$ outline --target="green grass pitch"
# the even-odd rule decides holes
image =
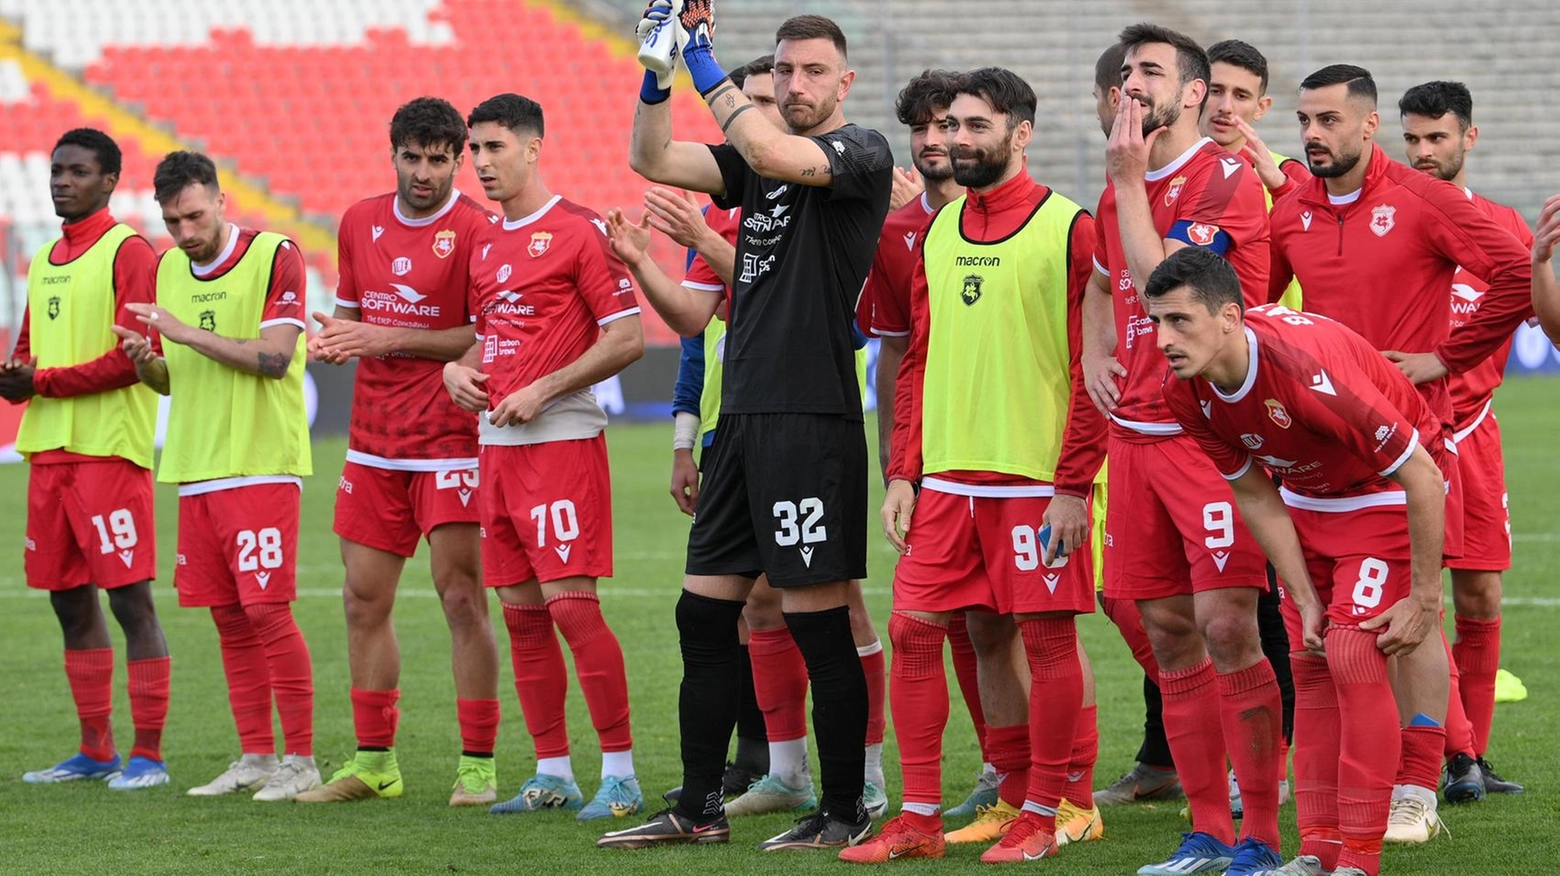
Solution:
[[[72,753],[77,729],[62,669],[59,631],[45,598],[24,588],[21,565],[26,466],[0,467],[0,544],[10,545],[0,578],[0,873],[491,873],[536,870],[559,873],[770,872],[839,872],[844,866],[826,855],[761,856],[753,845],[789,825],[781,816],[736,821],[730,846],[618,852],[593,849],[595,836],[624,822],[579,825],[565,813],[499,817],[446,807],[459,746],[446,633],[422,554],[408,565],[396,618],[403,653],[402,710],[398,749],[408,789],[403,799],[321,807],[253,803],[245,796],[196,800],[182,792],[217,775],[237,753],[214,629],[207,612],[178,609],[170,584],[175,530],[174,491],[159,487],[160,608],[174,657],[172,704],[164,746],[175,785],[136,793],[112,793],[99,783],[27,787],[19,777]],[[1453,834],[1422,847],[1387,851],[1387,873],[1548,873],[1560,849],[1560,765],[1549,742],[1559,710],[1560,658],[1553,632],[1560,624],[1560,489],[1560,464],[1551,448],[1560,427],[1555,381],[1513,380],[1497,398],[1506,447],[1517,563],[1508,577],[1503,665],[1523,678],[1532,694],[1528,702],[1498,707],[1491,758],[1506,776],[1527,783],[1527,794],[1441,811]],[[609,431],[615,490],[616,578],[602,583],[604,612],[627,652],[638,775],[651,799],[679,781],[676,691],[681,676],[673,617],[688,522],[667,497],[669,427],[616,425]],[[305,486],[297,614],[313,653],[317,691],[316,750],[326,776],[353,747],[336,536],[331,533],[331,503],[345,442],[328,440],[315,446],[317,471]],[[1101,743],[1097,787],[1127,768],[1138,743],[1142,718],[1138,670],[1114,629],[1096,614],[1079,622],[1099,679]],[[1122,874],[1170,852],[1185,826],[1174,805],[1106,809],[1106,841],[1069,848],[1045,869],[1080,874]],[[498,753],[501,798],[511,796],[534,765],[505,660],[500,689],[504,710]],[[945,799],[961,800],[978,768],[978,751],[956,695],[946,744]],[[598,756],[579,688],[571,681],[569,713],[575,768],[587,796],[595,791]],[[867,595],[881,635],[886,633],[893,554],[880,537],[872,539]],[[121,638],[111,622],[120,654],[116,677],[116,731],[124,747],[131,737]],[[973,868],[981,849],[951,846],[947,861],[901,864],[914,872]],[[891,796],[897,805],[896,753],[891,731],[885,756]],[[1292,804],[1283,810],[1286,858],[1295,845]]]

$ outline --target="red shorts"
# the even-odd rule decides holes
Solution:
[[[1461,556],[1447,561],[1448,568],[1481,571],[1503,571],[1510,568],[1512,557],[1510,521],[1499,426],[1493,412],[1489,412],[1470,432],[1458,441],[1458,470],[1461,486],[1463,540]]]
[[[201,607],[288,602],[296,600],[296,551],[300,518],[301,487],[293,482],[254,484],[179,497],[178,556],[174,579],[181,607]]]
[[[1073,551],[1053,568],[1043,566],[1037,536],[1050,496],[969,497],[922,487],[907,540],[910,549],[897,564],[894,583],[894,609],[931,612],[977,609],[1004,614],[1050,612],[1090,613],[1095,609],[1091,551],[1084,549]]]
[[[345,464],[338,486],[335,509],[334,531],[347,540],[404,557],[413,557],[420,538],[428,535],[438,526],[457,523],[478,524],[480,516],[478,493],[479,474],[477,468],[430,472],[417,472],[380,468],[349,461]]]
[[[481,492],[481,554],[484,584],[490,587],[508,586],[532,581],[547,582],[572,577],[611,577],[613,569],[610,470],[604,433],[590,439],[561,441],[519,446],[485,445],[480,448]]]
[[[59,592],[91,583],[109,590],[155,578],[156,565],[153,481],[150,471],[121,458],[106,458],[100,462],[65,462],[34,465],[30,467],[24,565],[28,587]]]
[[[1357,625],[1380,614],[1410,594],[1412,580],[1410,543],[1406,506],[1400,504],[1335,511],[1318,511],[1292,507],[1288,509],[1307,562],[1307,571],[1332,624]],[[1300,618],[1286,587],[1280,585],[1282,607],[1290,642],[1298,649],[1303,639]]]
[[[1105,592],[1109,597],[1139,600],[1155,599],[1229,587],[1267,588],[1266,559],[1256,541],[1240,519],[1230,487],[1192,438],[1183,435],[1147,442],[1125,441],[1113,435],[1109,441],[1110,482],[1105,545]]]
[[[1465,552],[1465,519],[1466,513],[1464,463],[1460,457],[1460,446],[1455,453],[1449,449],[1438,462],[1446,485],[1445,518],[1443,553],[1443,566],[1449,568],[1454,567]]]

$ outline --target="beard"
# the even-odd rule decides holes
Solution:
[[[413,193],[413,182],[409,179],[398,183],[398,196],[403,203],[418,211],[430,209],[435,206],[443,203],[448,197],[453,186],[453,177],[444,185],[434,181],[428,185],[432,193],[427,196],[421,196]]]
[[[1324,178],[1336,178],[1345,175],[1354,169],[1359,163],[1363,155],[1363,149],[1350,154],[1340,154],[1329,151],[1328,155],[1332,160],[1329,165],[1319,166],[1308,151],[1307,155],[1307,164],[1313,176]]]
[[[1158,107],[1150,100],[1139,100],[1145,110],[1142,126],[1142,135],[1146,138],[1154,131],[1162,127],[1167,128],[1174,126],[1180,117],[1181,109],[1177,106]]]
[[[1415,169],[1427,172],[1439,179],[1445,181],[1450,181],[1456,178],[1462,171],[1465,159],[1464,153],[1458,153],[1448,158],[1445,164],[1431,159],[1422,164],[1416,164]]]
[[[833,114],[838,102],[831,96],[814,105],[798,103],[786,103],[781,106],[782,116],[792,132],[803,132],[812,130],[820,125]]]
[[[933,164],[923,161],[921,156],[917,156],[913,161],[915,168],[926,182],[943,182],[954,177],[956,173],[950,156],[945,153],[941,156],[944,160],[937,164]]]
[[[996,183],[1006,172],[1009,166],[1007,156],[1011,154],[1012,136],[1010,135],[1003,142],[998,152],[999,157],[995,157],[982,148],[961,149],[956,147],[951,151],[953,175],[955,182],[968,188],[980,189]]]

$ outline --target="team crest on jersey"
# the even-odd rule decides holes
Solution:
[[[968,275],[964,278],[961,294],[961,298],[967,306],[972,305],[978,301],[982,294],[981,287],[984,279],[978,275]]]
[[[497,282],[501,284],[506,283],[512,273],[511,267],[507,262],[498,268],[496,275]]]
[[[392,261],[391,269],[394,274],[398,276],[404,276],[412,270],[412,262],[409,258],[403,257],[398,257]]]
[[[1187,181],[1187,177],[1183,176],[1173,177],[1163,199],[1165,206],[1170,206],[1178,197]]]
[[[550,247],[553,235],[547,232],[539,231],[532,234],[527,251],[533,258],[539,257],[547,252]]]
[[[1395,227],[1395,207],[1383,204],[1376,207],[1372,210],[1372,216],[1370,226],[1371,231],[1379,237],[1383,237]]]
[[[60,313],[61,307],[61,299],[57,296],[52,296],[48,299],[47,308],[47,314],[51,320],[57,319]]]
[[[1187,234],[1192,243],[1205,247],[1213,243],[1219,231],[1218,227],[1204,223],[1194,223],[1188,227]]]
[[[210,310],[200,312],[198,326],[202,329],[207,331],[216,332],[215,312]]]
[[[1254,450],[1260,449],[1264,443],[1264,437],[1253,433],[1243,433],[1241,436],[1242,443],[1249,449]]]
[[[1282,404],[1276,399],[1269,398],[1264,402],[1271,420],[1282,429],[1289,429],[1293,423],[1292,419]]]
[[[445,229],[435,233],[432,249],[435,255],[441,259],[446,258],[454,252],[457,233],[453,230]]]

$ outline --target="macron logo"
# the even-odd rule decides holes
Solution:
[[[810,569],[811,560],[814,550],[815,549],[809,546],[805,546],[800,548],[801,555],[805,566]]]
[[[1224,179],[1227,179],[1241,170],[1242,164],[1238,159],[1230,158],[1221,159]]]
[[[1227,562],[1231,555],[1228,551],[1217,551],[1210,554],[1218,570],[1222,573],[1225,569]]]
[[[118,552],[119,557],[125,565],[128,570],[133,565],[134,553],[133,549],[125,549]]]
[[[411,287],[402,284],[390,283],[397,295],[410,304],[416,304],[427,297]]]
[[[379,225],[374,225],[372,228],[372,240],[376,242],[382,235],[384,231],[384,227]]]
[[[1336,397],[1337,394],[1329,378],[1324,371],[1320,371],[1318,374],[1313,376],[1310,384],[1310,388],[1323,394]]]
[[[569,544],[559,544],[554,549],[561,561],[566,564],[569,562],[570,554],[573,547]]]
[[[460,489],[457,494],[463,507],[467,507],[470,499],[472,495],[472,491],[468,489]]]
[[[604,236],[608,236],[608,231],[606,223],[601,218],[592,218],[590,221]]]
[[[1043,580],[1049,592],[1053,595],[1059,582],[1059,574],[1049,574],[1043,576]]]
[[[916,232],[910,232],[905,235],[904,239],[908,250],[913,251],[916,236]]]
[[[1308,231],[1311,226],[1313,219],[1313,213],[1309,211],[1304,211],[1300,216],[1303,226],[1303,230]]]
[[[264,591],[268,586],[269,580],[272,574],[268,572],[255,572],[256,580],[260,588]]]

